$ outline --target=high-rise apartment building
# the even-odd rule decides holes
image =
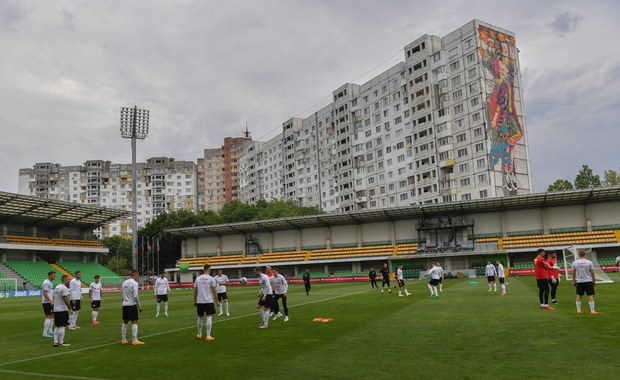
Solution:
[[[333,91],[333,102],[305,119],[293,118],[283,123],[282,132],[267,143],[254,142],[249,147],[248,155],[242,158],[243,178],[241,185],[241,199],[250,202],[278,196],[282,199],[293,199],[305,206],[317,206],[327,211],[348,211],[406,205],[448,202],[531,193],[531,183],[518,54],[514,34],[478,20],[474,20],[444,37],[425,35],[404,47],[405,59],[362,85],[348,83]],[[263,188],[280,184],[265,178],[266,164],[271,162],[270,173],[282,171],[282,187],[267,194]],[[276,149],[278,139],[282,150]]]
[[[198,189],[199,209],[219,211],[227,203],[236,200],[240,200],[239,189],[239,158],[246,150],[252,141],[246,130],[246,137],[237,137],[239,138],[228,137],[224,139],[224,145],[219,148],[211,149],[205,149],[203,158],[198,158],[197,162],[199,177]]]
[[[117,164],[101,160],[90,160],[79,166],[64,166],[54,163],[36,163],[33,168],[19,169],[19,193],[43,198],[95,205],[117,209],[132,210],[132,171],[131,164]],[[181,209],[196,210],[196,189],[197,183],[195,162],[189,161],[176,161],[172,158],[164,157],[153,157],[142,163],[137,163],[137,197],[138,229],[163,212]],[[101,237],[116,235],[130,237],[132,232],[131,219],[114,222],[99,231]]]

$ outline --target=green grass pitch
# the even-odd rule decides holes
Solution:
[[[375,378],[420,379],[615,379],[620,373],[620,345],[618,335],[620,324],[620,284],[597,284],[597,315],[589,315],[588,304],[584,302],[584,315],[575,314],[574,289],[568,282],[560,285],[558,298],[561,303],[556,310],[539,310],[534,277],[507,278],[509,295],[488,292],[485,279],[445,281],[444,290],[439,299],[430,299],[425,281],[408,281],[411,297],[398,297],[395,289],[389,294],[380,294],[367,283],[315,284],[309,297],[300,285],[291,286],[289,294],[290,321],[270,321],[269,329],[257,329],[260,321],[255,309],[257,287],[229,287],[231,317],[214,317],[213,335],[217,340],[210,342],[196,340],[196,319],[191,290],[174,290],[170,297],[170,317],[155,318],[155,298],[151,291],[141,293],[144,309],[140,321],[139,338],[147,343],[143,346],[125,346],[120,344],[120,293],[107,293],[99,315],[100,325],[90,325],[90,307],[83,308],[78,323],[83,329],[67,332],[65,340],[71,347],[53,348],[51,339],[41,338],[43,318],[39,297],[0,300],[0,379],[72,378],[125,379],[182,379],[214,377],[221,379],[368,379]],[[334,318],[330,323],[312,322],[314,317]]]

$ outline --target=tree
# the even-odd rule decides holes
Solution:
[[[571,182],[568,181],[564,179],[559,179],[549,186],[547,190],[548,192],[561,191],[573,190],[574,188]]]
[[[120,275],[127,275],[128,265],[131,261],[131,240],[125,239],[119,236],[105,237],[102,240],[103,245],[109,249],[108,254],[100,254],[98,257],[99,263],[114,271]],[[117,264],[120,271],[121,272],[117,272]],[[123,262],[124,259],[125,266],[121,265]]]
[[[620,184],[620,173],[614,170],[610,169],[605,171],[604,174],[603,186],[619,186]]]
[[[582,168],[576,176],[574,181],[574,185],[575,189],[583,189],[599,187],[601,186],[601,181],[599,175],[594,175],[592,169],[587,165],[583,165]]]

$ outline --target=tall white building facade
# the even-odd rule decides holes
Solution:
[[[19,193],[49,199],[66,201],[132,211],[132,173],[131,164],[117,164],[101,160],[90,160],[79,166],[64,166],[54,163],[36,163],[33,168],[19,169]],[[181,209],[197,210],[197,179],[196,164],[191,161],[176,161],[172,158],[164,157],[152,157],[145,162],[137,163],[137,198],[138,228],[142,228],[147,223],[163,212]],[[130,238],[132,233],[131,218],[112,223],[97,231],[101,237],[117,235]]]
[[[333,102],[305,119],[293,118],[283,123],[282,132],[267,143],[254,142],[241,160],[242,179],[240,185],[241,199],[250,203],[262,199],[292,199],[305,206],[317,206],[326,211],[348,211],[408,205],[459,201],[531,193],[531,183],[518,54],[514,34],[478,20],[474,20],[444,37],[425,35],[404,47],[405,60],[362,85],[348,83],[333,91]],[[265,186],[278,187],[279,183],[264,177],[265,167],[257,159],[262,163],[269,162],[271,172],[282,171],[281,189],[267,194],[262,190]],[[273,149],[279,140],[282,149]]]

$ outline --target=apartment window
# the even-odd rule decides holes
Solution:
[[[463,92],[462,89],[460,89],[458,90],[453,92],[452,95],[453,100],[455,100],[461,98],[463,96]]]
[[[367,181],[369,185],[370,184],[374,184],[375,182],[375,177],[369,177]]]
[[[478,82],[474,82],[474,83],[469,84],[469,91],[470,93],[474,93],[478,91]]]
[[[453,112],[455,115],[463,112],[464,110],[463,104],[458,104],[460,105],[456,105],[453,109]]]
[[[454,123],[457,128],[463,127],[463,123],[464,119],[459,119],[454,122]]]
[[[464,142],[467,140],[467,136],[466,133],[461,133],[456,136],[456,139],[457,143]]]
[[[369,130],[365,132],[365,137],[370,137],[372,133],[371,130]]]
[[[479,174],[478,177],[478,183],[481,184],[485,184],[487,181],[487,177],[486,173],[484,174]]]
[[[486,166],[486,162],[485,158],[481,158],[476,160],[476,164],[477,168],[484,168]]]
[[[473,45],[472,39],[469,39],[464,42],[464,45],[467,50],[468,49],[472,47]]]
[[[395,124],[400,124],[402,121],[402,117],[398,116],[400,117],[395,118]]]
[[[389,184],[388,187],[388,189],[391,191],[395,190],[395,184],[391,183],[393,184]]]
[[[475,152],[479,152],[484,150],[484,143],[479,143],[475,145]]]
[[[472,53],[466,56],[468,57],[466,58],[468,63],[471,63],[476,61],[475,53]]]
[[[474,98],[470,100],[470,104],[473,108],[474,107],[479,105],[479,98],[477,97]]]
[[[471,194],[467,193],[469,194],[462,194],[461,197],[461,201],[466,201],[471,200]]]
[[[408,196],[408,194],[406,193],[402,193],[401,195],[400,193],[400,197],[399,195],[401,201],[403,201],[407,200]]]
[[[457,60],[457,61],[452,62],[450,65],[450,69],[452,72],[458,70],[460,66],[460,61]]]
[[[461,84],[461,79],[460,75],[458,75],[456,76],[451,78],[451,82],[452,86],[457,86]]]
[[[458,150],[457,151],[457,157],[463,157],[468,155],[468,150],[467,148],[463,148]]]
[[[403,154],[404,155],[400,155],[397,157],[398,163],[401,163],[405,161],[405,155]]]
[[[447,152],[443,152],[439,153],[439,159],[440,161],[444,161],[449,159],[453,157],[453,155],[452,151],[445,151]]]
[[[434,53],[432,57],[433,57],[433,62],[438,62],[441,58],[441,52],[438,52]]]
[[[475,129],[474,130],[474,137],[479,137],[483,135],[483,132],[482,127],[480,127]]]
[[[460,180],[460,185],[461,187],[465,187],[470,186],[471,183],[470,178],[465,178]]]
[[[459,172],[464,173],[469,171],[469,163],[462,163],[464,164],[459,164]]]
[[[477,72],[477,71],[476,67],[474,67],[472,68],[467,71],[468,75],[468,78],[472,78],[476,76]]]
[[[486,198],[488,197],[488,193],[487,190],[482,190],[478,193],[480,193],[480,198]]]
[[[448,54],[450,59],[451,58],[452,58],[458,55],[458,48],[454,48],[450,50],[449,50]]]
[[[478,112],[473,114],[472,115],[472,122],[476,122],[480,121],[480,113]]]

